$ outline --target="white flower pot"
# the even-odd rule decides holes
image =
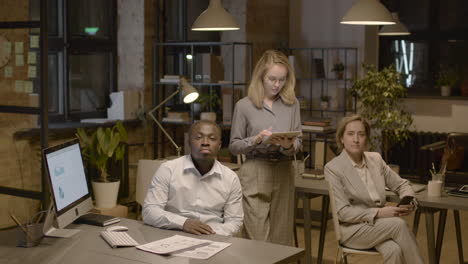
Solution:
[[[216,122],[216,113],[214,112],[202,112],[200,115],[200,119],[203,120],[209,120],[215,122]]]
[[[441,96],[450,96],[451,92],[451,90],[450,86],[442,86],[440,87],[441,89]]]
[[[117,181],[111,182],[104,182],[92,181],[92,184],[95,201],[95,207],[100,208],[114,208],[117,204],[117,199],[119,188],[120,182],[118,179]]]

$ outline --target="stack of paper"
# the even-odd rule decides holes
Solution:
[[[143,245],[137,246],[138,249],[150,252],[155,254],[181,256],[200,259],[207,259],[212,256],[219,252],[230,245],[230,243],[217,242],[208,240],[197,239],[195,238],[178,235],[174,235],[174,236],[167,238],[151,242]]]

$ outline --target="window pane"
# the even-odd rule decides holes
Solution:
[[[417,92],[419,89],[427,86],[429,80],[428,71],[428,46],[426,42],[420,41],[396,40],[386,41],[381,43],[383,50],[391,50],[389,52],[382,54],[382,65],[387,66],[393,64],[398,72],[402,73],[403,81],[402,79],[404,85],[409,88],[410,93]]]
[[[445,0],[440,2],[440,7],[438,10],[439,14],[440,28],[442,30],[468,29],[468,23],[466,23],[466,18],[468,15],[468,1],[464,0]]]
[[[57,0],[49,0],[48,5],[48,25],[49,35],[52,36],[57,36],[59,35],[58,24],[59,26],[58,19],[59,16],[58,11],[58,5]],[[40,19],[40,3],[41,1],[34,0],[30,0],[29,2],[30,12],[30,20],[37,21],[41,20]],[[30,30],[32,31],[30,32],[39,34],[39,32],[40,32],[38,28],[35,28]]]
[[[62,69],[62,60],[63,52],[50,52],[48,56],[48,65],[49,69],[48,74],[48,92],[49,114],[63,114],[63,90],[59,88],[62,81],[62,75],[59,71],[59,69]],[[40,67],[41,63],[38,63],[37,75],[38,77],[34,79],[34,93],[40,93],[39,89],[41,85]]]
[[[82,0],[78,1],[74,0],[69,0],[68,3],[69,25],[70,35],[73,37],[82,37],[98,39],[111,39],[112,35],[111,33],[112,29],[111,25],[113,10],[113,1],[105,0]]]
[[[108,53],[91,53],[93,54],[73,55],[69,55],[69,91],[70,113],[83,112],[93,112],[101,110],[105,110],[112,85],[110,77],[111,67],[111,55]]]
[[[410,31],[415,30],[424,30],[429,29],[429,12],[430,0],[384,0],[381,2],[392,12],[397,12],[401,21],[407,26]]]

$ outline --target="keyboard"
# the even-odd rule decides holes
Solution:
[[[113,248],[120,247],[128,247],[140,245],[126,232],[119,232],[105,231],[101,231],[100,233],[102,238]]]

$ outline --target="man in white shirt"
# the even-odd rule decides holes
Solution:
[[[180,229],[186,232],[199,235],[208,234],[233,235],[240,231],[243,219],[242,198],[241,186],[237,175],[231,170],[215,159],[221,146],[221,128],[215,123],[210,121],[202,120],[190,126],[189,135],[191,154],[163,163],[154,176],[145,199],[142,214],[144,223],[160,228],[171,229]]]

